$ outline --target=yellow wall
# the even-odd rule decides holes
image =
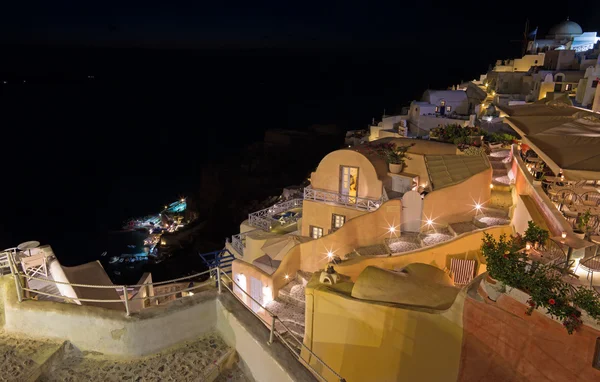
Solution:
[[[301,233],[302,236],[311,236],[310,226],[314,226],[323,228],[323,234],[326,235],[328,234],[332,224],[332,214],[342,215],[346,217],[346,222],[355,217],[363,215],[368,212],[329,203],[305,200],[303,204],[303,215]]]
[[[462,343],[462,313],[464,306],[464,296],[462,292],[449,310],[444,312],[404,309],[391,305],[371,303],[330,291],[327,287],[319,285],[315,289],[312,282],[306,287],[306,321],[305,344],[328,365],[349,382],[358,381],[457,381]],[[329,381],[336,381],[335,376],[313,359],[309,363]],[[309,359],[308,351],[304,350],[302,359]]]
[[[390,200],[382,205],[378,210],[362,215],[358,218],[347,221],[345,225],[334,233],[324,236],[319,239],[299,244],[290,249],[275,272],[270,276],[258,268],[242,260],[233,261],[232,270],[234,277],[242,271],[250,282],[248,276],[259,278],[267,277],[271,280],[270,285],[274,296],[278,296],[278,291],[288,283],[296,274],[298,270],[313,272],[321,269],[325,269],[328,262],[327,252],[331,251],[341,257],[359,247],[383,243],[385,238],[389,237],[389,224],[400,224],[401,200]],[[305,207],[311,202],[305,201]],[[285,279],[286,274],[291,279]],[[265,280],[262,285],[266,285]]]
[[[390,200],[382,205],[378,210],[362,215],[354,219],[348,220],[344,226],[335,232],[316,240],[301,244],[301,269],[305,271],[312,272],[325,268],[328,261],[326,255],[329,250],[342,258],[347,254],[357,248],[377,244],[382,244],[385,238],[390,237],[389,230],[390,225],[399,225],[402,206],[401,200]]]
[[[403,172],[413,174],[419,176],[419,184],[420,186],[425,184],[430,187],[429,181],[429,177],[427,169],[425,163],[424,155],[418,154],[410,154],[410,153],[406,156],[412,159],[406,161],[406,164]]]
[[[482,203],[489,201],[491,196],[491,190],[489,186],[491,182],[492,174],[491,168],[473,176],[461,183],[434,191],[425,196],[423,206],[423,213],[425,217],[433,219],[436,225],[446,225],[450,223],[469,221],[475,216],[474,204],[478,201]]]
[[[387,173],[387,166],[383,160],[375,159],[369,159],[364,155],[356,151],[348,149],[334,151],[322,159],[316,171],[311,174],[311,184],[314,189],[324,190],[336,193],[340,193],[340,166],[359,167],[358,180],[358,196],[363,198],[378,199],[382,196],[382,181],[379,179],[378,172],[383,174]]]
[[[555,83],[553,82],[545,83],[547,82],[541,82],[540,85],[538,100],[545,98],[548,92],[554,92],[554,87]]]
[[[478,251],[480,250],[484,231],[496,237],[504,233],[508,235],[512,234],[512,228],[509,226],[502,226],[482,230],[471,233],[464,234],[451,241],[436,246],[413,252],[386,257],[370,258],[365,257],[349,260],[335,266],[336,271],[344,275],[349,276],[352,280],[356,280],[359,274],[368,266],[375,266],[386,269],[400,269],[412,263],[423,263],[435,266],[441,269],[445,267],[450,268],[450,258],[460,258],[473,259],[477,260],[477,273],[479,274],[485,271],[486,268],[481,266],[482,259]]]

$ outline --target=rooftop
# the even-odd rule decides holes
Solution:
[[[446,187],[460,183],[473,176],[489,168],[490,166],[486,159],[482,156],[450,155],[425,155],[426,163],[432,185],[433,191]]]

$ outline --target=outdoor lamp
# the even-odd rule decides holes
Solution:
[[[561,235],[562,238],[565,239],[567,235],[567,234],[564,230]]]

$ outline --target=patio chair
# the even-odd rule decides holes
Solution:
[[[455,285],[459,285],[463,286],[469,283],[473,280],[475,271],[476,261],[474,260],[458,259],[452,258],[451,261],[450,269],[453,275]]]
[[[570,189],[567,189],[563,188],[559,190],[558,190],[555,197],[555,202],[557,202],[560,206],[562,210],[562,206],[568,205],[566,206],[573,204],[577,201],[578,197],[576,193]]]
[[[22,269],[26,276],[29,281],[32,277],[39,276],[43,276],[47,278],[48,276],[47,261],[47,257],[46,253],[41,252],[35,255],[22,257],[21,260]]]
[[[590,287],[593,283],[593,276],[594,272],[600,272],[600,255],[596,255],[586,259],[582,259],[576,269],[580,267],[588,272],[586,279],[590,279]]]
[[[579,196],[580,203],[587,206],[598,206],[600,203],[600,193],[595,191],[589,191]]]
[[[567,257],[564,251],[557,243],[552,240],[548,239],[544,246],[544,256],[547,260],[547,264],[551,264],[552,265],[562,263],[566,261]]]

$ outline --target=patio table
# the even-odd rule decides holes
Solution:
[[[566,238],[563,239],[562,236],[551,237],[551,240],[555,242],[560,245],[568,246],[567,256],[567,260],[566,265],[570,264],[572,253],[573,255],[573,250],[577,250],[584,249],[590,247],[597,245],[596,244],[586,240],[578,238],[572,234],[568,234]]]
[[[568,207],[571,212],[575,212],[579,215],[584,213],[589,210],[591,215],[597,216],[600,215],[600,207],[595,206],[579,205],[571,205]]]

